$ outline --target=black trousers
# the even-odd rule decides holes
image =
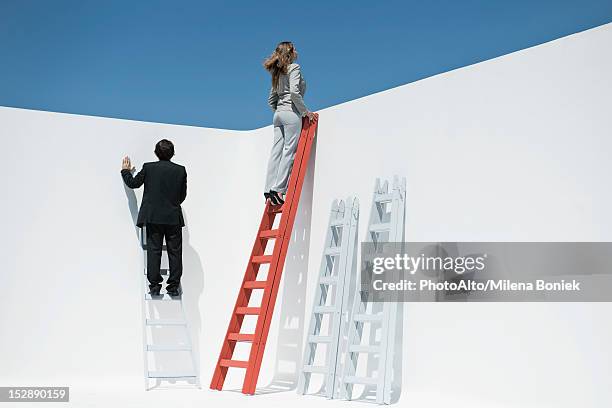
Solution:
[[[160,289],[163,280],[160,269],[164,237],[165,238],[169,264],[169,276],[167,282],[167,289],[171,290],[179,288],[183,268],[182,263],[182,227],[178,225],[152,224],[146,224],[147,252],[147,278],[149,282],[149,286],[151,290]]]

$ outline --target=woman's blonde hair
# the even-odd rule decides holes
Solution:
[[[281,74],[287,74],[287,67],[297,59],[297,53],[292,42],[285,41],[279,43],[273,53],[264,61],[263,66],[272,75],[272,85],[275,89],[278,85],[279,78]]]

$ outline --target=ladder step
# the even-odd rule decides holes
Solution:
[[[319,284],[333,284],[337,283],[337,276],[324,276],[319,279]]]
[[[278,237],[279,231],[278,229],[273,229],[271,230],[264,230],[260,232],[259,237],[262,238],[274,238]]]
[[[261,256],[253,256],[252,259],[252,263],[256,263],[261,264],[271,263],[272,259],[272,255],[263,255]]]
[[[268,212],[271,213],[281,213],[283,210],[284,205],[280,205],[278,206],[270,206]]]
[[[379,314],[357,314],[354,316],[354,320],[360,322],[382,321],[382,314],[378,313]]]
[[[147,351],[191,351],[191,346],[187,345],[147,345],[147,348],[146,346]]]
[[[376,353],[380,352],[380,348],[379,346],[359,345],[352,345],[350,346],[349,347],[349,351],[355,353]]]
[[[249,363],[247,362],[249,361],[243,361],[226,359],[222,359],[220,363],[221,367],[230,367],[243,368],[247,368]]]
[[[356,384],[377,385],[379,381],[375,378],[360,377],[352,376],[346,376],[348,377],[344,377],[343,381],[347,383]]]
[[[369,228],[369,231],[372,232],[381,232],[390,231],[391,225],[390,223],[378,223],[376,224],[371,224]]]
[[[170,379],[179,378],[196,378],[197,376],[195,372],[191,371],[149,371],[147,374],[148,378]]]
[[[303,372],[318,373],[322,373],[324,374],[328,372],[328,371],[327,367],[323,366],[318,366],[306,365],[304,366],[303,367]]]
[[[311,343],[330,343],[331,341],[331,336],[323,336],[315,335],[311,335],[309,336],[308,337],[308,342]]]
[[[326,248],[325,251],[325,255],[331,256],[335,256],[340,255],[341,251],[341,248],[339,247],[332,247],[330,248]]]
[[[238,307],[236,311],[236,314],[243,315],[258,315],[260,312],[261,308],[259,307]]]
[[[151,319],[147,318],[146,321],[146,325],[153,326],[182,326],[187,325],[185,321],[181,319]]]
[[[393,199],[393,195],[392,193],[389,193],[385,194],[379,194],[375,197],[374,201],[378,203],[385,202],[391,202]]]
[[[337,218],[339,219],[335,219],[331,221],[330,222],[330,226],[333,227],[342,226],[344,222],[344,219],[342,218]]]
[[[251,342],[254,340],[255,336],[254,334],[233,333],[232,333],[228,334],[228,339],[232,341]]]
[[[336,308],[332,306],[316,306],[314,309],[314,313],[324,314],[328,313],[332,313],[336,312]]]
[[[264,289],[266,286],[268,282],[266,281],[248,281],[244,283],[244,288],[249,289]]]
[[[180,301],[181,299],[181,295],[173,297],[167,294],[163,294],[159,296],[152,297],[149,293],[145,293],[145,300],[162,301]]]

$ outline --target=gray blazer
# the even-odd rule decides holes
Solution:
[[[303,99],[306,89],[306,83],[301,74],[300,65],[293,63],[288,66],[287,74],[280,74],[277,90],[271,87],[268,100],[269,105],[273,111],[293,111],[304,117],[308,111]]]

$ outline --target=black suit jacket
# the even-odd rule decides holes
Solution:
[[[180,204],[185,200],[187,192],[187,175],[185,167],[169,161],[161,160],[156,162],[144,163],[140,172],[134,178],[129,170],[122,170],[121,174],[126,185],[132,189],[140,187],[144,182],[144,191],[142,201],[137,220],[137,226],[141,227],[149,223],[158,224],[176,225],[185,226]]]

